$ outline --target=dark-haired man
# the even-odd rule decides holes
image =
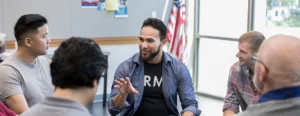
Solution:
[[[26,110],[30,107],[38,103],[47,96],[53,95],[54,88],[51,82],[49,63],[49,59],[40,56],[46,54],[50,43],[50,39],[48,37],[48,27],[46,18],[38,14],[27,14],[20,17],[15,25],[14,29],[14,33],[18,46],[17,51],[3,61],[0,66],[0,100],[6,103],[9,108],[19,114],[20,114]]]
[[[107,66],[107,62],[100,48],[96,42],[92,40],[85,38],[77,38],[73,37],[63,42],[60,46],[55,52],[50,66],[51,70],[52,82],[56,89],[52,97],[48,97],[40,103],[34,106],[22,114],[21,116],[34,116],[38,115],[43,116],[91,116],[89,112],[86,107],[89,104],[93,101],[96,95],[98,87],[99,80],[103,71]]]
[[[167,53],[162,51],[162,47],[166,44],[167,40],[166,38],[167,30],[166,26],[161,20],[153,18],[149,18],[144,21],[140,32],[139,43],[140,52],[130,58],[119,65],[115,74],[115,83],[113,84],[110,98],[108,102],[109,112],[113,115],[118,115],[121,111],[121,116],[179,116],[180,114],[183,116],[196,116],[200,115],[200,110],[197,108],[198,104],[195,97],[191,76],[185,65],[178,60],[172,57]],[[179,114],[177,107],[177,95],[179,96],[183,111]]]

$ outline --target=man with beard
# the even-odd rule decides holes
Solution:
[[[254,77],[253,81],[255,86],[262,94],[259,100],[259,103],[250,105],[245,112],[240,113],[238,116],[299,116],[300,112],[300,64],[300,55],[299,51],[300,47],[300,42],[299,38],[287,35],[283,35],[279,34],[271,37],[264,42],[259,49],[260,49],[256,56],[251,57],[257,62],[255,64]]]
[[[115,81],[113,85],[111,95],[108,104],[109,111],[112,116],[121,113],[121,116],[179,116],[180,114],[183,116],[198,116],[202,112],[197,108],[198,106],[195,96],[191,77],[185,65],[162,50],[162,48],[167,42],[166,36],[167,32],[167,28],[161,20],[153,18],[149,18],[144,21],[141,30],[139,40],[140,40],[139,45],[140,52],[130,58],[119,65],[114,76]],[[177,95],[178,93],[183,110],[179,113],[177,107]]]
[[[253,81],[252,83],[254,64],[251,58],[251,56],[257,53],[260,45],[265,39],[265,37],[260,33],[255,31],[251,31],[244,34],[238,39],[238,47],[239,51],[235,56],[239,58],[239,62],[237,62],[231,67],[227,86],[227,91],[226,95],[224,99],[225,102],[223,108],[224,116],[232,116],[239,112],[239,105],[243,111],[247,108],[247,105],[257,103],[258,101],[259,96],[261,95],[254,86]]]

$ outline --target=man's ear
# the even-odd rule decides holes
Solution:
[[[164,46],[167,42],[168,44],[168,39],[166,38],[162,40],[162,46]]]
[[[98,87],[99,82],[96,80],[94,80],[93,83],[93,88]],[[100,79],[99,80],[100,82]]]
[[[260,76],[259,75],[259,80],[260,82],[264,82],[267,78],[268,72],[266,71],[266,67],[262,66],[262,68],[261,66],[259,70],[261,71],[258,72]]]
[[[31,39],[29,38],[25,38],[24,41],[24,45],[28,47],[31,47]]]

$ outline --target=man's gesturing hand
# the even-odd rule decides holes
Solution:
[[[126,77],[125,81],[122,77],[119,81],[117,80],[115,80],[116,85],[115,83],[114,88],[118,89],[120,94],[125,96],[129,94],[130,93],[138,94],[138,91],[134,88],[133,87],[128,77]]]

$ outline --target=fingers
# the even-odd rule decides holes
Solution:
[[[132,86],[132,85],[129,78],[128,77],[124,78],[126,79],[126,84],[128,84],[128,86]]]
[[[120,82],[125,83],[125,80],[122,78],[121,77]]]
[[[124,84],[120,82],[121,81],[115,80],[116,85],[122,86]]]
[[[139,93],[135,88],[131,87],[132,91],[132,93],[137,94]]]
[[[126,82],[128,82],[129,87],[132,93],[137,94],[139,93],[132,85],[128,77],[126,77]]]
[[[120,89],[121,88],[127,83],[122,77],[118,82],[118,80],[114,80],[115,83],[114,88]]]
[[[114,88],[119,89],[120,89],[120,86],[118,85],[114,85]]]
[[[139,93],[132,85],[129,78],[128,77],[124,78],[126,79],[122,78],[118,81],[118,80],[113,81],[117,84],[114,85],[114,88],[118,89],[126,87],[124,88],[127,88],[126,91],[131,93],[138,94]]]

